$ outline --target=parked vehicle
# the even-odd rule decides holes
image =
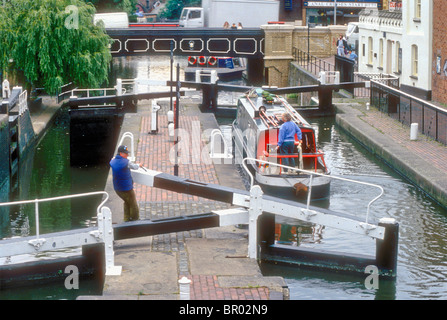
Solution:
[[[129,21],[127,13],[123,12],[116,12],[114,13],[109,13],[95,14],[94,17],[94,24],[96,25],[98,21],[102,21],[104,24],[105,28],[128,28],[129,26]]]
[[[243,0],[239,1],[233,0],[202,0],[202,7],[185,7],[182,11],[179,23],[181,27],[223,27],[226,22],[237,25],[241,23],[242,27],[258,27],[263,24],[266,24],[270,21],[277,21],[279,17],[279,1],[273,0]]]
[[[350,22],[349,24],[348,22],[347,30],[345,34],[346,39],[348,44],[353,51],[357,51],[359,40],[359,30],[358,23],[356,22]]]

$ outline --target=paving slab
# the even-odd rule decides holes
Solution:
[[[122,266],[122,274],[119,276],[107,276],[104,286],[103,295],[106,296],[115,295],[133,297],[131,296],[154,295],[173,295],[178,293],[177,252],[154,252],[150,250],[151,237],[140,238],[116,241],[114,246],[115,256],[115,265]]]

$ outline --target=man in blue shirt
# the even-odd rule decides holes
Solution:
[[[356,61],[358,57],[354,52],[350,51],[349,52],[349,59]]]
[[[116,193],[124,202],[124,222],[139,220],[139,209],[135,193],[133,187],[133,182],[130,170],[131,169],[135,170],[142,166],[127,160],[129,152],[127,146],[121,145],[118,149],[118,154],[109,162],[113,175],[113,185]]]
[[[279,129],[277,150],[280,149],[280,153],[285,155],[292,154],[294,150],[295,142],[295,135],[297,135],[298,140],[301,141],[302,139],[302,133],[300,129],[292,120],[292,116],[288,113],[284,113],[282,116],[283,123]],[[290,167],[295,167],[295,161],[293,157],[291,158],[286,158],[282,158],[282,165],[289,166],[289,159],[290,159]],[[287,173],[289,171],[286,169],[284,169],[284,173]]]

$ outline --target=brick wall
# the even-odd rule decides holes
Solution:
[[[447,14],[446,0],[433,0],[433,60],[432,97],[433,101],[439,102],[447,106],[447,75],[444,71],[444,65],[447,69],[447,21],[445,18]],[[438,75],[437,68],[437,61],[440,61],[441,73]]]

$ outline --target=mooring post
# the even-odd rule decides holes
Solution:
[[[384,272],[392,276],[396,275],[398,252],[399,225],[394,218],[383,218],[379,220],[379,226],[385,227],[385,235],[383,240],[379,239],[376,240],[376,261],[378,269],[383,273]]]

